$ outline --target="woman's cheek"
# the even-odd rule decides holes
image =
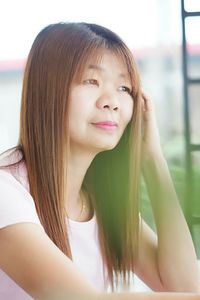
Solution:
[[[131,120],[133,113],[134,107],[134,103],[132,102],[130,102],[129,105],[127,105],[125,113],[126,115],[127,123]]]

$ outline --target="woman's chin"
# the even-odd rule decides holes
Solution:
[[[109,144],[104,144],[103,146],[103,144],[97,148],[100,150],[98,152],[108,151],[114,149],[117,145],[117,143],[107,143]]]

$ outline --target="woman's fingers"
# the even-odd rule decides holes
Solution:
[[[146,121],[153,117],[154,111],[153,104],[149,97],[142,91],[141,94],[142,109],[143,113],[143,117],[145,121]]]

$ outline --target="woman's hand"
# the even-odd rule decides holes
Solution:
[[[160,138],[156,120],[154,108],[152,101],[142,92],[141,94],[142,100],[142,108],[143,126],[143,130],[142,151],[142,156],[144,160],[147,159],[151,158],[158,155],[162,155],[162,151],[160,143]]]
[[[142,160],[143,174],[152,205],[153,213],[155,220],[157,236],[157,246],[151,246],[150,249],[155,249],[150,259],[154,258],[154,266],[158,273],[157,276],[162,284],[164,290],[178,292],[199,292],[199,273],[197,263],[196,255],[191,235],[179,203],[176,193],[166,161],[162,153],[159,134],[156,121],[153,104],[145,94],[141,92],[143,115],[143,139],[142,144],[143,155]],[[150,244],[146,238],[146,244]],[[148,249],[145,253],[151,253]],[[159,287],[159,280],[157,282]]]

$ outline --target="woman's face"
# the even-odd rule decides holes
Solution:
[[[109,50],[106,50],[98,64],[94,63],[93,61],[89,61],[85,69],[82,79],[80,83],[73,83],[71,93],[69,99],[69,121],[70,143],[71,148],[96,153],[114,148],[118,143],[127,125],[131,119],[133,111],[133,99],[130,93],[132,89],[127,70],[121,61]]]

